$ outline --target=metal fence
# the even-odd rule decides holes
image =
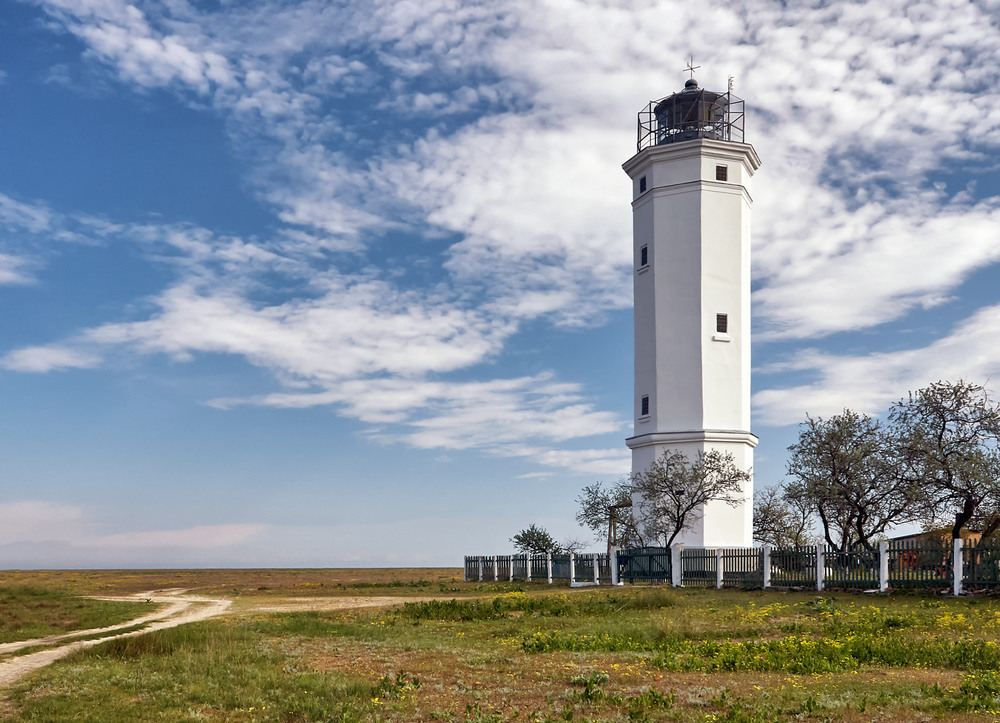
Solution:
[[[571,584],[626,583],[670,584],[690,587],[755,589],[760,588],[879,590],[902,589],[950,589],[955,595],[968,591],[1000,589],[1000,541],[992,539],[966,545],[963,540],[916,538],[880,542],[875,549],[860,548],[843,551],[829,546],[730,548],[647,547],[612,551],[611,556],[599,553],[556,555],[471,556],[465,557],[465,579],[486,581],[523,580],[547,581],[568,580]]]
[[[600,553],[581,554],[534,554],[479,556],[466,556],[464,560],[464,576],[466,581],[544,581],[567,580],[573,583],[610,583],[612,573],[609,555]]]
[[[852,589],[878,589],[880,585],[879,570],[880,563],[879,550],[862,548],[843,551],[830,547],[826,547],[823,552],[824,572],[824,587],[829,588]]]
[[[689,548],[681,550],[680,558],[681,562],[681,585],[688,587],[717,587],[718,579],[718,557],[716,549],[702,548]]]
[[[671,549],[663,547],[646,547],[641,548],[617,551],[616,558],[618,580],[632,584],[639,582],[654,584],[666,584],[672,581],[672,572]]]
[[[889,540],[888,549],[888,571],[890,587],[900,589],[932,589],[952,587],[954,578],[953,551],[950,539],[920,539]]]
[[[815,588],[817,583],[817,546],[803,546],[801,547],[775,548],[770,551],[770,585],[780,587],[810,587]]]
[[[992,590],[1000,588],[1000,545],[991,538],[976,545],[971,545],[962,549],[963,581],[963,586],[968,589],[983,590]]]
[[[764,553],[763,548],[732,548],[719,550],[717,554],[722,564],[722,586],[727,588],[750,589],[758,589],[764,587]]]

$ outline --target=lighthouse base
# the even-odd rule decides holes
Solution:
[[[656,432],[630,438],[625,441],[633,455],[632,473],[645,471],[665,452],[679,451],[694,460],[699,452],[704,453],[712,450],[732,454],[736,465],[743,469],[752,470],[754,449],[759,439],[749,431],[733,430],[692,430],[673,432]],[[695,510],[688,526],[674,541],[689,547],[748,547],[752,545],[753,531],[753,481],[748,480],[737,495],[739,502],[734,506],[722,501],[711,501]],[[633,500],[633,511],[640,511],[644,500],[637,496]],[[660,541],[647,540],[647,544],[664,543]]]

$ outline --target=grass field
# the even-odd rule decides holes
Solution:
[[[156,606],[144,603],[125,603],[86,599],[64,589],[23,585],[0,586],[0,643],[27,640],[79,630],[114,625],[153,611]]]
[[[432,721],[943,721],[1000,720],[1000,604],[993,599],[626,588],[572,590],[544,585],[461,583],[458,570],[328,571],[185,571],[165,573],[9,573],[3,584],[57,585],[87,592],[87,585],[126,591],[143,579],[239,597],[234,615],[95,646],[35,673],[6,691],[5,714],[12,721]],[[397,598],[400,607],[266,613],[256,606],[283,600],[320,608],[329,600],[349,602],[367,595]]]

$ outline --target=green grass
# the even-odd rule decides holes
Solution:
[[[407,603],[398,610],[251,614],[222,618],[97,645],[37,673],[10,689],[9,721],[253,721],[283,723],[339,721],[439,721],[503,723],[517,721],[725,721],[772,723],[779,721],[993,720],[1000,712],[1000,602],[992,600],[626,588],[570,591],[533,586],[480,598]]]
[[[15,689],[11,700],[20,710],[10,719],[28,721],[84,720],[103,721],[138,721],[187,720],[215,717],[215,712],[224,711],[228,720],[288,721],[360,720],[375,687],[362,681],[339,680],[317,672],[296,669],[292,658],[263,646],[261,638],[242,626],[226,621],[211,621],[115,640],[78,652],[52,670],[49,680]]]
[[[36,587],[15,586],[0,588],[0,643],[25,640],[90,628],[104,627],[121,623],[155,610],[157,606],[151,603],[136,603],[94,600],[78,596],[66,591]]]

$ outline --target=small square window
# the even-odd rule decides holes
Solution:
[[[728,318],[727,314],[716,314],[716,329],[717,333],[728,333]]]
[[[648,395],[641,397],[641,402],[640,407],[641,409],[640,416],[649,416],[649,399]]]
[[[643,245],[640,249],[640,267],[644,267],[648,265],[648,245]]]
[[[728,167],[724,165],[716,165],[716,180],[719,181],[724,181],[724,182],[728,180]]]
[[[647,184],[646,177],[644,176],[639,179],[639,192],[642,193],[646,192]]]

